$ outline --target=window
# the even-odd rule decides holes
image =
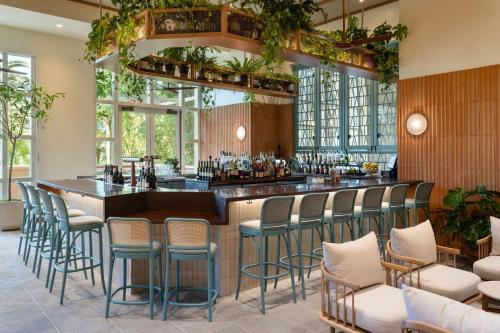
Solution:
[[[295,130],[297,153],[318,149],[324,151],[333,151],[342,150],[352,155],[353,160],[359,158],[380,163],[383,170],[391,154],[397,153],[396,140],[396,105],[397,89],[395,84],[385,87],[372,80],[368,79],[339,73],[332,70],[304,67],[296,67],[296,73],[299,78],[299,95],[296,100],[295,108],[296,124]]]
[[[172,158],[176,158],[180,161],[184,171],[193,171],[198,159],[198,112],[200,96],[200,90],[198,86],[174,83],[167,80],[136,78],[131,76],[119,77],[109,71],[99,68],[96,73],[96,87],[97,102],[96,111],[96,133],[97,141],[96,154],[97,168],[100,173],[105,164],[116,164],[121,165],[123,157],[138,157],[152,154],[160,156],[157,163],[161,164]]]
[[[23,134],[18,140],[16,144],[16,149],[13,161],[13,181],[29,181],[35,178],[35,137],[36,133],[35,128],[35,122],[31,122],[23,129]],[[19,74],[4,72],[0,72],[0,81],[5,82],[21,82],[27,80],[34,83],[34,73],[35,59],[31,56],[17,54],[0,51],[0,67],[10,69],[24,74]],[[12,146],[7,139],[2,139],[0,135],[0,166],[1,170],[0,177],[0,199],[7,199],[8,195],[8,174],[9,158],[12,152]],[[17,187],[12,184],[12,198],[19,198],[17,191]]]

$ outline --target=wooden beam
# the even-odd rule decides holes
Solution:
[[[400,0],[387,0],[364,8],[365,12],[383,6],[387,5],[391,3],[399,1]],[[316,27],[335,21],[342,19],[344,17],[341,15],[339,16],[333,17],[321,22],[315,23],[314,26]],[[360,13],[363,11],[360,9],[350,13],[350,15],[355,15]],[[329,0],[332,1],[336,1],[334,0]]]
[[[323,6],[330,3],[337,1],[338,0],[323,0],[318,3],[319,6]]]
[[[100,5],[95,3],[83,0],[68,0],[68,1],[80,4],[97,8],[100,8]],[[103,5],[101,9],[114,12],[118,12],[118,10],[116,8],[108,6]]]

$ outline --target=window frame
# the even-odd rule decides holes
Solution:
[[[25,140],[30,141],[30,152],[29,177],[13,177],[11,181],[16,181],[29,182],[35,180],[37,175],[36,161],[37,151],[37,142],[36,138],[37,134],[37,122],[35,119],[31,119],[31,135],[21,135],[18,140]],[[8,144],[8,140],[0,138],[0,166],[1,170],[0,175],[0,181],[1,187],[0,196],[0,200],[6,199],[8,196],[8,171],[9,167]],[[0,67],[3,67],[3,64],[8,64],[8,59],[9,55],[30,58],[31,62],[31,83],[36,83],[36,56],[21,53],[4,51],[0,51],[2,58],[2,63],[0,63]],[[0,72],[1,82],[5,82],[8,78],[8,73],[4,71]]]

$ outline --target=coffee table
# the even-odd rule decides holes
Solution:
[[[494,308],[490,307],[491,303],[495,305],[500,305],[500,281],[485,281],[487,282],[482,282],[478,284],[478,289],[482,294],[482,309],[485,311],[500,313],[500,308]]]

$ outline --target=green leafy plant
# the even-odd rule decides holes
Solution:
[[[260,69],[262,65],[262,61],[260,60],[254,60],[249,58],[245,58],[242,63],[238,58],[234,57],[232,58],[234,59],[225,61],[224,64],[226,67],[232,70],[237,73],[246,74],[251,74],[256,72]]]
[[[143,96],[145,95],[147,86],[147,80],[142,76],[129,71],[125,71],[122,75],[119,76],[118,81],[120,91],[125,93],[128,98],[142,102],[143,100]]]
[[[0,118],[1,132],[1,136],[11,143],[8,177],[8,200],[11,201],[11,187],[14,163],[14,158],[20,137],[29,129],[31,119],[38,121],[46,119],[56,99],[65,96],[63,93],[49,94],[46,89],[27,80],[20,82],[0,82],[0,100],[1,114]]]
[[[201,110],[205,112],[212,112],[216,105],[215,94],[215,89],[210,87],[202,87],[204,86],[200,87],[201,91]]]
[[[177,174],[180,170],[179,164],[179,160],[175,157],[170,157],[172,158],[167,158],[164,163],[164,164],[168,165],[172,165],[174,172],[177,172]]]
[[[462,188],[455,188],[449,189],[447,194],[442,202],[449,208],[440,209],[438,213],[439,219],[443,224],[440,235],[449,235],[453,238],[460,236],[464,239],[467,245],[472,249],[476,249],[476,241],[486,236],[490,233],[490,216],[500,217],[500,205],[496,202],[500,196],[500,192],[489,190],[483,186],[479,186],[472,190],[468,191]]]

